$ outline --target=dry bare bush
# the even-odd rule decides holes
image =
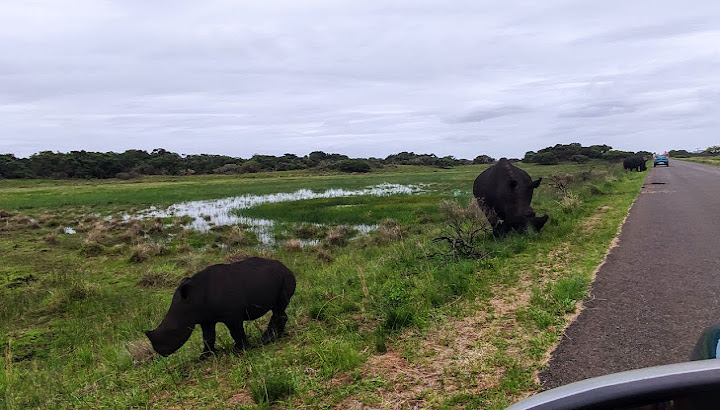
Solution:
[[[298,238],[303,239],[309,239],[318,238],[322,237],[325,233],[325,228],[321,226],[313,224],[306,223],[294,227],[292,231],[294,235]]]
[[[225,259],[227,263],[231,263],[241,261],[253,257],[270,258],[274,258],[273,254],[270,250],[266,249],[257,249],[237,248],[229,251]]]
[[[351,228],[347,226],[341,225],[330,229],[325,239],[325,243],[332,246],[344,246],[348,244],[350,237],[356,232]]]
[[[148,270],[138,282],[138,286],[151,288],[156,287],[172,287],[178,285],[179,281],[176,275],[170,272],[162,271],[156,272]]]
[[[189,243],[185,242],[182,243],[176,247],[176,252],[179,254],[183,254],[188,253],[192,251],[192,247]]]
[[[162,246],[157,244],[147,243],[142,243],[144,244],[139,244],[133,247],[133,251],[130,258],[130,261],[136,263],[141,263],[147,260],[152,257],[166,253],[166,249]]]
[[[159,233],[163,232],[164,225],[161,219],[160,218],[156,218],[153,222],[152,224],[147,231],[148,234]]]
[[[562,197],[559,201],[559,205],[564,212],[571,212],[581,206],[582,202],[578,194],[570,191],[567,191]]]
[[[568,191],[569,193],[570,184],[574,181],[574,177],[569,174],[555,174],[548,177],[548,185],[553,188],[561,197],[565,196]]]
[[[386,244],[397,241],[401,240],[406,234],[405,230],[402,227],[397,221],[388,218],[380,222],[376,232],[375,239],[378,244]]]
[[[283,247],[286,251],[293,252],[300,252],[302,249],[302,242],[298,239],[291,239],[286,241],[283,245]]]
[[[51,234],[44,237],[43,240],[47,245],[49,245],[53,246],[58,244],[58,239],[57,235]]]
[[[86,239],[82,245],[81,252],[87,257],[91,257],[100,255],[104,252],[105,248],[102,244],[96,241]]]
[[[150,361],[154,356],[154,351],[148,339],[139,339],[135,341],[129,342],[125,346],[129,354],[132,359],[134,364],[138,365]]]
[[[321,261],[326,263],[330,263],[334,261],[334,258],[332,254],[327,250],[322,248],[318,248],[317,251],[317,258]]]
[[[242,246],[254,244],[256,241],[255,235],[245,230],[241,226],[235,225],[230,228],[227,239],[225,243],[229,246]]]
[[[105,230],[95,229],[91,229],[93,230],[88,231],[85,238],[87,240],[85,241],[102,243],[105,239]]]
[[[455,258],[463,257],[470,258],[487,258],[487,253],[480,249],[480,245],[484,237],[488,235],[492,235],[492,228],[480,207],[475,199],[471,198],[467,206],[464,207],[455,201],[443,200],[439,202],[438,208],[445,221],[446,225],[442,232],[446,235],[433,239],[433,242],[447,242],[449,246],[449,251],[437,253],[429,256],[449,256]]]

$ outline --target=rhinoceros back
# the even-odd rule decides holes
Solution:
[[[515,181],[520,185],[529,185],[532,181],[528,173],[512,164],[508,159],[502,158],[494,165],[483,171],[475,180],[473,186],[473,191],[474,197],[483,200],[485,204],[496,209],[497,211],[501,211],[503,202],[507,200],[509,194],[507,185],[508,181]]]
[[[278,307],[285,308],[294,292],[296,284],[294,274],[283,264],[279,261],[261,258],[250,258],[241,261],[228,264],[213,265],[198,273],[191,278],[192,286],[197,293],[205,310],[206,314],[221,321],[225,316],[233,320],[239,316],[244,320],[253,320]]]

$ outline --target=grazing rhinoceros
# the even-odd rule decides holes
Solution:
[[[196,324],[201,324],[204,343],[203,356],[215,352],[215,327],[217,322],[222,322],[228,327],[237,349],[244,349],[249,345],[244,331],[243,322],[257,319],[269,311],[273,312],[267,329],[262,336],[263,342],[271,342],[284,333],[287,317],[285,311],[296,287],[295,275],[279,261],[254,257],[233,263],[212,265],[189,278],[183,279],[175,292],[168,312],[158,327],[154,330],[145,332],[156,352],[163,356],[168,356],[180,348],[189,338]]]
[[[493,228],[494,235],[498,236],[514,230],[522,232],[527,229],[528,224],[538,231],[544,226],[548,219],[548,215],[538,218],[530,204],[532,199],[534,189],[538,187],[542,178],[532,181],[528,173],[515,166],[506,158],[502,158],[494,165],[485,170],[475,179],[473,187],[473,194],[486,215]]]
[[[635,155],[637,156],[632,156],[624,159],[623,166],[625,170],[638,171],[638,172],[647,170],[646,164],[646,160],[643,156]]]

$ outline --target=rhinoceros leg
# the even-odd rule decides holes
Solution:
[[[269,343],[274,341],[285,333],[285,326],[288,320],[288,318],[283,308],[283,311],[277,310],[273,310],[273,314],[266,330],[262,335],[262,339],[263,343]]]
[[[215,353],[216,327],[216,322],[205,322],[201,324],[203,336],[203,340],[204,348],[201,356],[206,356]]]
[[[225,322],[225,324],[228,328],[232,337],[235,342],[235,349],[239,351],[247,349],[250,345],[245,333],[243,323],[241,320],[240,323],[230,322]]]

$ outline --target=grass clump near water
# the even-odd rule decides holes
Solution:
[[[520,165],[535,178],[561,173],[575,176],[568,188],[581,200],[567,210],[560,208],[557,190],[545,183],[537,191],[532,205],[539,214],[549,213],[551,218],[542,232],[501,238],[482,237],[482,249],[490,255],[485,259],[427,257],[446,248],[432,241],[448,227],[438,205],[441,200],[452,200],[462,207],[471,200],[472,181],[485,167],[471,166],[447,170],[400,167],[362,175],[302,176],[279,173],[241,177],[212,176],[147,178],[136,182],[23,181],[21,185],[0,181],[5,190],[0,205],[7,215],[0,226],[17,217],[58,220],[61,224],[39,223],[40,229],[10,221],[13,231],[0,230],[0,338],[4,364],[0,370],[0,408],[190,407],[195,408],[268,407],[391,407],[412,402],[428,407],[502,408],[536,387],[533,380],[568,319],[586,295],[591,276],[640,187],[644,174],[623,172],[620,166],[593,163],[550,167]],[[218,356],[198,362],[202,341],[199,329],[176,354],[163,359],[149,351],[142,331],[154,328],[163,318],[179,280],[212,264],[241,259],[251,256],[278,258],[297,274],[297,289],[288,310],[287,336],[266,346],[259,341],[269,317],[245,324],[252,348],[239,355],[231,353],[234,342],[224,327],[218,326]],[[216,246],[230,238],[232,227],[208,232],[187,231],[183,224],[161,219],[162,227],[153,231],[157,220],[119,220],[118,215],[175,202],[248,194],[262,195],[305,188],[321,191],[332,188],[357,189],[383,183],[424,184],[424,192],[417,195],[340,198],[267,204],[241,211],[243,215],[275,220],[287,236],[272,246],[240,241],[231,247]],[[339,232],[342,226],[378,225],[370,234]],[[105,249],[90,258],[83,249],[87,235]],[[77,230],[76,234],[59,233],[66,223]],[[338,235],[333,245],[324,243],[334,229]],[[604,193],[592,194],[590,184]]]

